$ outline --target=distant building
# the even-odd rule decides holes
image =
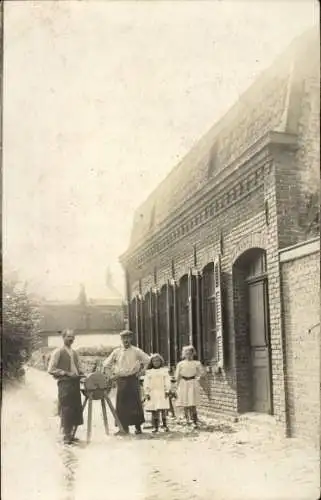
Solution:
[[[42,318],[41,323],[41,334],[43,341],[43,345],[52,346],[56,346],[61,344],[61,330],[68,328],[73,329],[76,335],[76,340],[75,345],[80,346],[118,345],[119,341],[118,333],[124,328],[124,303],[121,295],[113,285],[110,277],[106,281],[105,294],[103,298],[94,298],[86,292],[85,286],[81,285],[78,299],[73,302],[42,301],[39,307]]]
[[[210,382],[208,393],[203,393],[201,408],[208,413],[221,412],[232,415],[253,411],[271,414],[284,424],[289,434],[317,436],[320,428],[319,343],[319,300],[320,248],[319,244],[320,176],[320,116],[319,33],[311,31],[295,41],[289,48],[244,94],[220,121],[205,135],[138,209],[135,215],[129,248],[121,258],[126,277],[130,327],[134,330],[138,344],[149,352],[159,351],[173,368],[180,358],[182,345],[195,344],[199,357],[208,367]]]

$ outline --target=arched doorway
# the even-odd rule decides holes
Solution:
[[[270,338],[268,296],[268,283],[266,269],[266,254],[264,250],[257,248],[253,248],[243,253],[235,262],[233,268],[233,281],[234,303],[236,363],[238,408],[239,412],[252,411],[267,413],[272,413],[272,392]]]
[[[214,359],[215,359],[216,349],[216,329],[215,306],[214,267],[214,262],[210,262],[203,268],[202,275],[202,340],[201,344],[202,350],[200,354],[202,361],[208,363]]]

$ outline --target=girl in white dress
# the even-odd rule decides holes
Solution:
[[[171,380],[168,371],[164,366],[164,360],[160,354],[156,353],[151,356],[150,364],[146,372],[144,383],[145,405],[145,410],[151,412],[152,416],[153,433],[157,433],[159,428],[159,422],[160,414],[162,417],[162,422],[164,430],[168,432],[169,431],[166,419],[167,412],[170,408],[169,397],[169,393],[171,389]]]
[[[189,424],[191,419],[194,425],[194,429],[198,427],[197,407],[199,403],[199,381],[202,375],[203,370],[200,361],[193,359],[196,353],[193,346],[184,346],[182,354],[182,360],[177,365],[175,377],[177,385],[177,395],[176,406],[184,408],[184,412],[187,424]]]

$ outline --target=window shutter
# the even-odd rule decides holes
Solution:
[[[146,345],[146,341],[144,331],[144,299],[142,295],[140,295],[139,298],[139,318],[141,337],[141,348],[145,351],[147,347]]]
[[[170,315],[171,301],[171,297],[170,293],[171,293],[169,280],[168,282],[167,280],[166,289],[166,323],[167,343],[167,349],[168,363],[170,366],[171,360],[170,340],[171,330],[171,320]]]
[[[193,320],[192,313],[193,315],[192,306],[192,271],[193,270],[189,269],[188,276],[188,330],[189,344],[192,345],[193,343]]]
[[[174,361],[176,365],[178,360],[179,359],[178,346],[178,335],[177,314],[177,306],[178,308],[177,301],[177,285],[175,280],[172,281],[173,299],[173,311],[174,319],[173,324],[174,322]]]
[[[202,326],[202,334],[201,338],[202,350],[203,362],[205,362],[209,361],[208,357],[207,346],[207,310],[206,305],[207,307],[206,300],[207,302],[206,283],[207,277],[206,273],[203,273],[201,283],[201,304]]]
[[[201,291],[202,283],[201,284],[202,277],[200,273],[197,273],[196,278],[196,305],[197,327],[197,344],[196,348],[197,350],[197,354],[200,360],[203,362],[202,337],[202,295]]]
[[[150,355],[153,351],[152,346],[152,339],[151,335],[152,325],[152,298],[150,290],[145,298],[145,300],[147,300],[146,308],[147,318],[147,325],[146,323],[147,329],[146,333],[147,335],[147,347],[148,351],[147,351]]]
[[[141,347],[140,331],[139,324],[139,307],[138,298],[136,294],[135,299],[135,330],[136,342],[138,347]]]
[[[135,297],[131,300],[130,304],[129,313],[129,328],[132,332],[136,334],[135,329],[136,329],[135,310]]]
[[[222,300],[221,277],[221,265],[220,256],[217,256],[214,261],[214,290],[215,294],[216,328],[216,361],[218,367],[223,368],[224,364],[224,357],[223,334],[222,311]]]
[[[152,289],[150,289],[148,296],[148,305],[149,325],[149,344],[148,349],[149,347],[149,353],[153,353],[153,303],[152,305],[153,300]]]
[[[159,352],[159,343],[160,345],[159,338],[159,304],[158,289],[154,287],[153,292],[153,346],[154,352]]]

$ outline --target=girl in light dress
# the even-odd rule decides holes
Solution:
[[[159,425],[160,415],[162,418],[162,424],[163,428],[167,433],[169,430],[167,424],[167,413],[170,408],[169,395],[171,388],[171,380],[168,371],[164,366],[165,365],[164,360],[160,354],[156,353],[151,356],[150,363],[146,371],[144,382],[145,408],[146,411],[151,412],[152,416],[153,433],[157,433],[159,429]]]
[[[198,422],[197,407],[199,403],[199,398],[200,390],[199,381],[204,372],[200,361],[194,359],[196,352],[193,346],[184,346],[182,352],[182,360],[177,365],[175,377],[177,385],[177,396],[176,405],[179,407],[183,407],[187,424],[189,425],[191,419],[195,428],[198,428]]]

